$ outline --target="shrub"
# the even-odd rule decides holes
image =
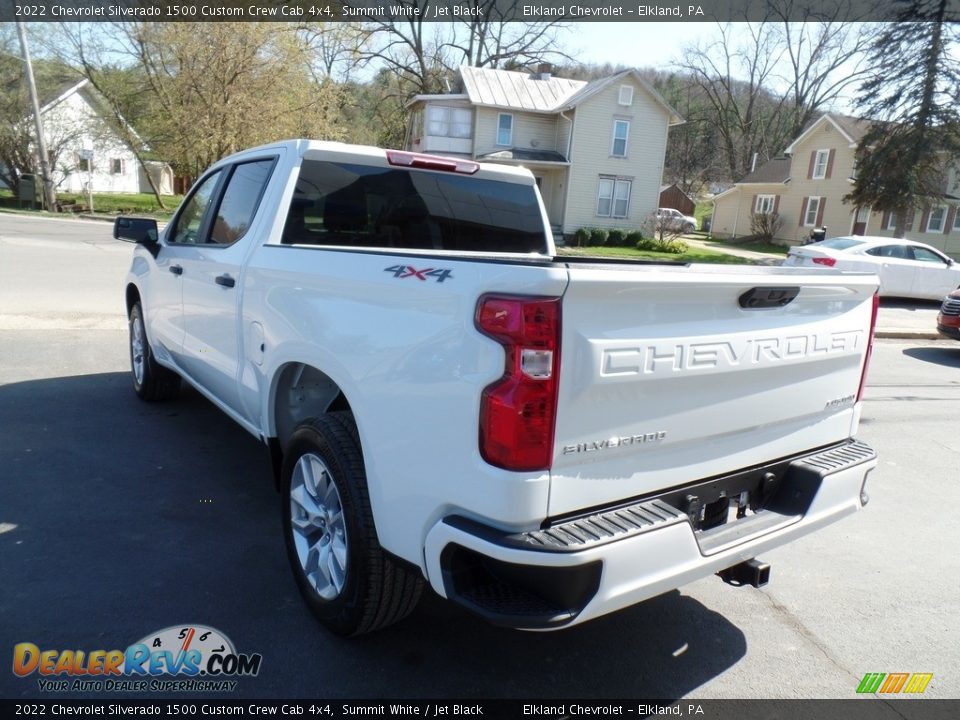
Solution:
[[[768,213],[752,213],[750,222],[751,232],[761,241],[770,243],[779,231],[782,225],[782,220],[776,211]]]
[[[577,247],[581,247],[585,246],[589,244],[590,236],[590,231],[586,228],[580,228],[575,231],[574,236]]]
[[[607,238],[607,230],[600,228],[594,228],[590,230],[590,246],[597,247],[605,245]]]
[[[657,251],[673,254],[682,254],[688,251],[689,247],[686,242],[676,239],[659,239],[655,241],[657,247]]]
[[[682,254],[688,251],[689,247],[686,242],[676,239],[643,238],[636,243],[636,248],[639,250],[675,254]]]
[[[614,229],[609,231],[607,238],[606,245],[613,247],[625,247],[625,234],[622,230]]]
[[[625,246],[630,247],[635,247],[639,242],[643,240],[643,236],[642,232],[636,230],[630,232],[626,235],[625,242]]]

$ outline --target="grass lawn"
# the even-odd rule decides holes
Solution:
[[[93,205],[96,213],[115,214],[136,214],[153,216],[162,219],[170,217],[184,197],[180,195],[162,196],[166,211],[160,208],[154,195],[149,193],[129,194],[111,193],[93,194]],[[57,200],[64,205],[77,205],[86,207],[86,197],[80,194],[68,193],[57,193]],[[9,189],[1,189],[0,194],[0,207],[19,210],[20,204]]]
[[[631,259],[649,259],[693,263],[750,264],[755,264],[750,260],[727,254],[716,250],[699,248],[691,246],[687,252],[682,254],[676,254],[648,251],[641,251],[631,248],[599,247],[578,248],[572,247],[564,247],[558,248],[558,255],[584,256]]]
[[[98,213],[109,213],[114,214],[131,213],[171,215],[184,197],[180,195],[162,196],[166,210],[161,209],[154,195],[149,193],[130,194],[111,193],[107,194],[93,194],[93,209]],[[68,193],[58,193],[58,200],[65,204],[75,204],[86,205],[86,199],[83,195]]]
[[[705,242],[720,249],[727,247],[779,255],[786,256],[789,248],[780,245],[758,242],[736,242],[724,240],[710,240],[704,239]]]
[[[694,216],[697,221],[697,229],[703,228],[703,219],[712,215],[714,207],[712,201],[708,202],[697,202],[695,206]]]

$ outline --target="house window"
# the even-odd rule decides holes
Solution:
[[[892,230],[896,229],[897,221],[896,215],[895,211],[890,211],[887,215],[886,223],[883,229],[888,230]]]
[[[771,195],[757,195],[756,202],[754,210],[755,214],[761,214],[765,215],[773,212],[775,200],[775,196]]]
[[[504,113],[499,113],[498,117],[497,134],[497,145],[506,146],[512,145],[512,134],[513,118],[512,114]]]
[[[427,115],[427,135],[457,138],[470,138],[472,134],[472,110],[465,108],[456,108],[441,106],[430,106]]]
[[[806,211],[804,217],[804,226],[812,227],[816,225],[817,218],[822,199],[819,197],[810,197],[808,199]]]
[[[817,150],[812,177],[814,179],[822,179],[826,177],[827,168],[829,159],[829,150]]]
[[[630,125],[629,121],[623,120],[615,120],[613,130],[613,135],[611,149],[611,155],[617,157],[626,157],[627,151],[627,142]]]
[[[91,159],[84,157],[78,157],[78,170],[82,172],[91,172]]]
[[[124,174],[125,170],[125,163],[124,159],[118,158],[112,158],[111,161],[111,174],[118,175]]]
[[[926,232],[931,233],[941,233],[943,232],[946,220],[947,208],[944,206],[938,206],[931,209],[927,224]]]
[[[603,217],[623,218],[627,217],[629,209],[629,202],[632,186],[631,180],[601,177],[598,186],[597,215]]]
[[[953,225],[952,230],[956,231],[960,229],[960,209],[955,213]]]
[[[618,104],[622,106],[631,106],[633,101],[633,95],[634,87],[627,85],[621,85],[619,88]]]

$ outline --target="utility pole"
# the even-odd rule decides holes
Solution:
[[[26,34],[20,21],[15,21],[19,38],[33,112],[39,152],[44,192],[44,202],[47,210],[52,211],[55,207],[55,200],[53,183],[50,170],[48,153],[41,120],[40,109]]]

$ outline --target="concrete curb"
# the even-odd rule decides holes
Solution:
[[[934,331],[906,330],[899,329],[881,330],[875,330],[875,337],[879,339],[899,339],[922,340],[949,340],[938,332]]]

